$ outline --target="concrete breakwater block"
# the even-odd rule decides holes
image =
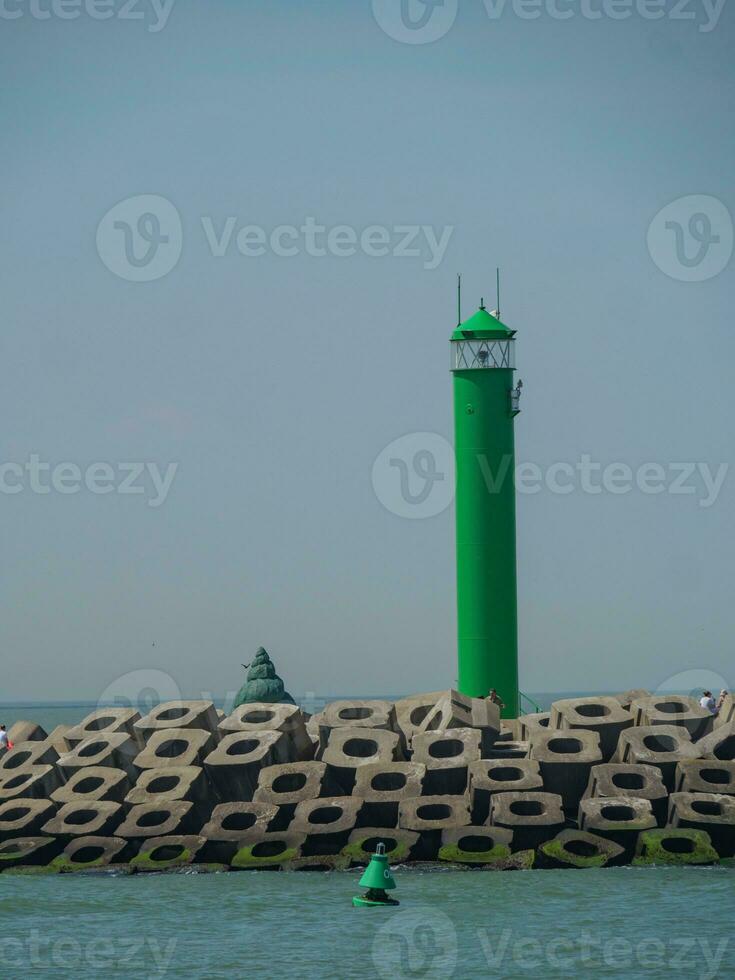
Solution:
[[[54,746],[47,740],[30,740],[22,742],[14,742],[14,748],[0,755],[0,774],[4,775],[13,771],[32,765],[53,765],[59,760],[59,754]]]
[[[539,713],[522,715],[509,723],[514,734],[515,739],[519,741],[531,741],[534,736],[549,730],[551,718],[551,712],[541,712]]]
[[[58,853],[62,845],[53,838],[39,835],[39,836],[11,838],[0,843],[0,872],[10,868],[21,866],[45,866]]]
[[[305,834],[288,831],[261,833],[247,830],[241,837],[237,851],[231,861],[231,867],[237,869],[287,868],[297,859],[302,856],[302,848],[306,838]]]
[[[134,723],[134,727],[146,740],[155,732],[170,729],[197,729],[204,730],[213,735],[217,732],[219,718],[212,702],[204,700],[180,700],[161,703],[145,716]]]
[[[42,835],[42,826],[53,816],[57,808],[55,804],[49,800],[20,797],[8,801],[0,805],[0,841],[15,837],[29,837]]]
[[[730,692],[725,698],[718,714],[714,720],[714,729],[726,724],[735,723],[735,696]]]
[[[38,741],[45,741],[48,737],[45,730],[34,722],[26,720],[19,720],[12,725],[8,731],[8,737],[10,742],[17,745],[23,742]]]
[[[399,761],[402,757],[398,734],[384,729],[370,729],[350,727],[331,729],[329,741],[320,758],[327,766],[327,773],[330,779],[338,784],[346,796],[352,793],[355,784],[357,767],[374,763]]]
[[[352,831],[345,846],[342,850],[342,854],[348,858],[352,864],[360,865],[368,864],[376,849],[378,843],[383,843],[386,849],[386,856],[391,864],[396,864],[408,861],[412,858],[414,849],[419,841],[420,836],[418,832],[403,829],[375,827],[364,827]]]
[[[657,823],[649,800],[629,796],[612,799],[600,798],[588,798],[581,801],[578,820],[579,828],[613,841],[624,848],[626,860],[630,859],[634,853],[639,833],[656,828]]]
[[[66,782],[51,793],[50,798],[59,804],[107,801],[122,803],[131,785],[126,770],[104,766],[91,766],[77,769],[70,774]]]
[[[82,803],[66,803],[42,826],[42,833],[62,838],[90,835],[108,836],[116,830],[124,815],[123,807],[118,803],[101,801],[90,801]]]
[[[219,744],[204,760],[204,768],[221,801],[252,801],[258,783],[260,771],[264,768],[289,761],[290,744],[284,732],[267,730],[263,731],[236,732],[224,736]]]
[[[613,841],[589,832],[567,828],[551,840],[544,843],[538,848],[536,866],[543,868],[590,868],[623,863],[625,858],[625,849]]]
[[[487,699],[467,697],[454,690],[450,690],[438,699],[433,709],[429,712],[419,728],[420,733],[437,732],[446,732],[452,729],[461,729],[474,728],[479,730],[483,753],[491,748],[498,738],[501,728],[499,707]]]
[[[117,827],[116,834],[126,839],[165,836],[184,833],[193,828],[191,816],[193,804],[187,801],[177,801],[164,804],[141,804],[131,807],[123,822]]]
[[[78,770],[91,767],[105,767],[125,770],[130,775],[134,775],[135,771],[133,763],[139,751],[139,746],[125,731],[109,734],[102,733],[89,737],[59,757],[57,765],[65,773],[67,780],[72,773]]]
[[[442,695],[442,692],[413,695],[395,702],[396,727],[402,736],[402,745],[404,750],[410,749],[413,736],[419,729]]]
[[[613,697],[586,697],[580,698],[559,700],[552,703],[549,728],[559,730],[576,730],[580,729],[598,732],[602,761],[608,761],[616,749],[620,733],[626,728],[634,726],[633,716]]]
[[[529,757],[531,744],[529,741],[507,740],[497,741],[488,749],[483,749],[482,754],[483,758],[488,759],[523,759]]]
[[[211,732],[201,729],[186,729],[166,728],[159,731],[152,732],[144,748],[134,759],[134,767],[139,770],[201,765],[203,760],[214,744],[214,739]]]
[[[155,805],[185,800],[195,804],[194,808],[199,815],[204,816],[210,814],[213,804],[213,795],[201,766],[168,766],[159,768],[146,769],[141,772],[135,786],[129,789],[124,802],[130,806],[145,804]]]
[[[505,869],[512,854],[512,846],[513,832],[507,828],[469,825],[464,827],[449,828],[442,831],[437,857],[442,862],[477,865],[489,865]],[[533,863],[533,852],[525,852],[531,854],[531,863]]]
[[[289,827],[289,831],[298,834],[302,834],[306,837],[301,852],[304,857],[314,855],[338,854],[347,843],[350,833],[354,829],[363,801],[357,797],[328,797],[315,800],[302,801],[296,807],[293,819]]]
[[[685,727],[692,738],[696,740],[712,729],[713,716],[708,711],[701,707],[696,698],[677,695],[656,695],[639,698],[633,701],[629,707],[636,726],[641,727],[661,725]]]
[[[75,838],[67,844],[62,853],[53,859],[50,863],[55,870],[61,873],[72,873],[86,871],[108,866],[114,862],[123,862],[130,858],[135,851],[135,847],[122,838],[111,836],[89,835]]]
[[[592,767],[588,784],[583,798],[603,798],[614,799],[627,796],[649,800],[659,826],[665,826],[668,812],[668,794],[662,780],[661,770],[655,766],[638,764],[608,763]]]
[[[177,868],[189,866],[193,863],[206,842],[203,836],[192,835],[172,834],[145,841],[141,844],[139,852],[130,862],[130,868],[137,872],[147,872],[171,870]]]
[[[629,710],[633,701],[648,697],[650,696],[650,692],[646,689],[631,689],[627,691],[613,696],[623,707]]]
[[[677,763],[675,778],[675,792],[713,792],[723,794],[735,794],[735,762],[724,762],[708,759],[687,760]]]
[[[396,717],[395,708],[392,702],[377,700],[340,700],[328,703],[320,714],[318,727],[319,745],[322,750],[327,746],[331,731],[336,728],[363,728],[396,731]]]
[[[398,807],[401,800],[416,797],[422,795],[426,766],[416,761],[404,762],[377,763],[359,767],[356,771],[355,795],[365,802],[358,816],[358,825],[393,828],[398,826]]]
[[[440,795],[442,796],[425,796],[402,800],[399,804],[399,828],[417,831],[441,831],[455,827],[467,826],[470,822],[469,801],[467,795],[453,796]]]
[[[338,795],[339,788],[336,783],[330,785],[326,775],[327,767],[324,762],[309,761],[278,764],[261,768],[258,774],[258,781],[252,800],[261,803],[271,803],[280,806],[297,804],[304,800],[316,799],[323,796]]]
[[[207,842],[203,854],[205,860],[229,864],[234,856],[245,833],[265,834],[278,813],[278,807],[272,804],[249,802],[235,802],[217,805],[212,812],[209,822],[202,827],[200,832]]]
[[[671,725],[654,725],[626,729],[621,734],[612,762],[653,765],[660,769],[665,786],[670,792],[673,787],[675,771],[677,763],[686,759],[700,758],[701,751],[691,740],[688,730],[684,727],[678,727]]]
[[[537,734],[531,743],[530,758],[538,762],[545,791],[561,796],[564,809],[576,810],[587,786],[592,766],[602,761],[599,734],[595,731],[575,730],[567,732],[551,731]]]
[[[306,728],[306,721],[299,707],[292,704],[248,703],[235,708],[231,714],[219,721],[220,734],[226,735],[233,732],[276,731],[284,733],[291,745],[288,757],[294,760],[310,760],[314,754],[314,744]]]
[[[717,727],[711,734],[702,738],[697,744],[701,757],[705,759],[711,759],[726,762],[735,761],[735,722]]]
[[[663,829],[647,830],[639,834],[633,866],[643,866],[661,864],[683,865],[688,864],[710,864],[717,863],[719,857],[707,833],[700,830],[672,828],[667,827]]]
[[[63,774],[53,765],[35,765],[31,764],[15,769],[11,769],[6,771],[0,770],[0,803],[20,796],[31,798],[48,798],[63,781]]]
[[[103,708],[95,711],[86,716],[80,723],[67,729],[65,737],[71,747],[86,740],[95,735],[102,733],[107,735],[125,733],[135,741],[138,745],[142,747],[142,738],[140,732],[134,728],[135,723],[141,718],[138,711],[132,708]]]
[[[543,784],[538,761],[529,759],[516,760],[481,760],[470,763],[468,770],[468,780],[472,819],[474,825],[484,824],[489,817],[491,801],[494,794],[508,792],[543,791]]]
[[[481,759],[481,731],[477,729],[453,727],[442,731],[428,731],[417,733],[413,739],[413,761],[425,765],[425,773],[423,781],[423,794],[428,796],[447,795],[460,795],[466,792],[468,784],[468,765]]]
[[[495,827],[503,827],[513,832],[513,845],[516,850],[534,850],[547,840],[551,839],[564,827],[565,819],[562,807],[562,798],[557,794],[542,792],[503,792],[492,797],[489,825]]]
[[[707,832],[720,857],[732,857],[735,853],[735,798],[724,794],[677,792],[670,796],[668,826],[702,830]]]

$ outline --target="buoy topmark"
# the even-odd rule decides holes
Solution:
[[[400,903],[387,895],[387,891],[395,889],[396,884],[390,870],[384,844],[379,842],[373,855],[358,884],[368,889],[365,895],[353,897],[353,906],[357,907],[396,906]]]

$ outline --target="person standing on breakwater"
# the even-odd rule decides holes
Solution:
[[[502,710],[505,706],[496,689],[491,689],[487,698],[491,703],[495,704]]]
[[[718,707],[712,694],[710,691],[705,690],[699,703],[702,708],[708,711],[713,715],[717,715]]]
[[[0,753],[1,753],[7,750],[11,747],[11,743],[9,741],[7,732],[5,724],[0,724]]]

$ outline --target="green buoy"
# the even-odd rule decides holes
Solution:
[[[398,901],[389,897],[386,892],[396,888],[396,883],[391,873],[383,842],[378,842],[376,852],[372,857],[360,880],[359,885],[368,889],[365,895],[353,897],[353,906],[360,907],[393,906],[399,905]]]

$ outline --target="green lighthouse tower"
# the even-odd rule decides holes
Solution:
[[[515,332],[500,321],[498,312],[489,313],[482,302],[477,312],[464,322],[459,322],[451,337],[451,368],[453,375],[456,468],[456,535],[459,690],[467,696],[484,697],[495,687],[504,704],[503,717],[517,717],[519,708],[517,634],[514,417],[518,414],[521,382],[514,388]]]

